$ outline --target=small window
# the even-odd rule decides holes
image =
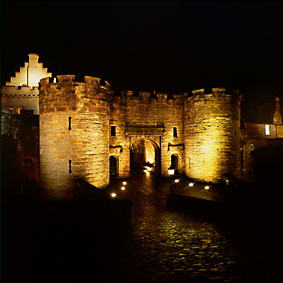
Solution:
[[[173,127],[173,136],[176,137],[177,137],[177,127]]]
[[[111,136],[116,136],[116,126],[111,126]]]
[[[268,135],[270,135],[270,125],[265,125],[265,133],[266,137]]]
[[[69,117],[69,128],[67,129],[71,130],[71,117]]]
[[[73,161],[69,160],[69,174],[73,173],[72,172],[72,162]]]

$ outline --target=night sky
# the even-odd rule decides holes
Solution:
[[[231,1],[215,2],[193,1],[171,2],[128,1],[124,2],[81,2],[69,1],[61,2],[49,1],[19,2],[7,1],[2,3],[1,11],[2,27],[2,73],[2,86],[28,59],[27,53],[37,53],[44,64],[53,75],[64,74],[75,74],[78,81],[82,81],[84,75],[92,75],[109,81],[114,90],[128,89],[174,93],[182,93],[199,88],[223,87],[240,89],[244,96],[244,111],[247,121],[271,123],[274,109],[274,96],[280,96],[283,111],[283,2],[260,1],[242,2]]]

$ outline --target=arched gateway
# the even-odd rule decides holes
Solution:
[[[134,139],[134,140],[130,146],[130,165],[131,171],[135,169],[136,168],[142,168],[146,165],[152,167],[153,171],[157,173],[160,173],[160,165],[161,159],[160,148],[157,143],[153,140],[148,138],[137,138],[139,139]]]

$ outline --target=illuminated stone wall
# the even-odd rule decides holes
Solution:
[[[231,93],[227,93],[225,89],[213,88],[211,93],[204,93],[203,89],[194,91],[192,96],[187,98],[185,102],[184,128],[185,156],[186,169],[185,171],[187,176],[194,179],[207,182],[217,182],[223,180],[224,175],[236,177],[240,177],[240,110],[241,96],[238,92]]]
[[[1,95],[2,109],[11,111],[14,114],[20,114],[20,110],[33,110],[34,115],[39,115],[39,92],[38,87],[30,87],[24,86],[20,87],[14,86],[3,86],[1,90]]]
[[[110,154],[119,158],[119,177],[126,177],[130,176],[130,153],[129,148],[135,143],[140,140],[145,140],[145,144],[150,143],[155,145],[160,153],[161,157],[159,161],[162,175],[167,176],[169,168],[171,164],[171,154],[178,154],[180,172],[184,172],[183,151],[184,153],[183,140],[183,94],[176,94],[169,98],[167,94],[163,93],[138,92],[128,91],[122,91],[122,94],[112,94],[110,102],[111,107],[110,120],[110,125],[116,126],[116,136],[110,136]],[[173,127],[177,128],[177,136],[173,137]],[[153,155],[152,147],[148,147],[150,150],[149,155]]]
[[[109,85],[106,81],[106,87],[100,85],[100,79],[92,77],[85,77],[85,82],[75,82],[75,77],[71,75],[66,75],[62,76],[57,76],[59,83],[50,83],[49,78],[45,78],[40,81],[40,172],[41,186],[44,190],[44,194],[49,198],[69,198],[73,197],[73,186],[74,182],[77,178],[81,178],[93,185],[99,188],[105,188],[109,183],[109,120],[110,114],[109,97]]]

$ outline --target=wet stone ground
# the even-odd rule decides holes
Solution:
[[[125,186],[125,191],[121,190],[123,180],[112,181],[110,188],[102,192],[107,194],[116,193],[117,197],[112,200],[92,199],[77,199],[73,201],[42,201],[36,197],[26,196],[20,199],[6,198],[2,210],[2,247],[2,282],[171,282],[214,281],[229,282],[233,281],[248,282],[282,282],[283,277],[282,266],[283,245],[282,212],[281,196],[276,186],[268,186],[247,198],[247,194],[242,193],[232,206],[214,210],[209,208],[210,204],[194,200],[168,205],[167,196],[170,191],[170,181],[141,171],[135,173]],[[130,219],[128,201],[120,201],[115,199],[130,199],[132,203]],[[270,192],[276,187],[274,198]]]
[[[228,282],[239,279],[239,275],[237,272],[237,253],[230,241],[217,229],[215,225],[204,220],[199,219],[181,211],[174,211],[166,207],[166,196],[169,192],[169,182],[140,172],[135,175],[131,180],[127,181],[126,190],[121,192],[121,181],[114,182],[109,192],[116,192],[118,197],[125,198],[129,198],[133,201],[132,208],[132,218],[131,229],[128,242],[112,275],[114,279],[121,281],[142,282],[154,281],[158,282],[167,281],[186,281],[189,279],[202,280],[219,280]]]

